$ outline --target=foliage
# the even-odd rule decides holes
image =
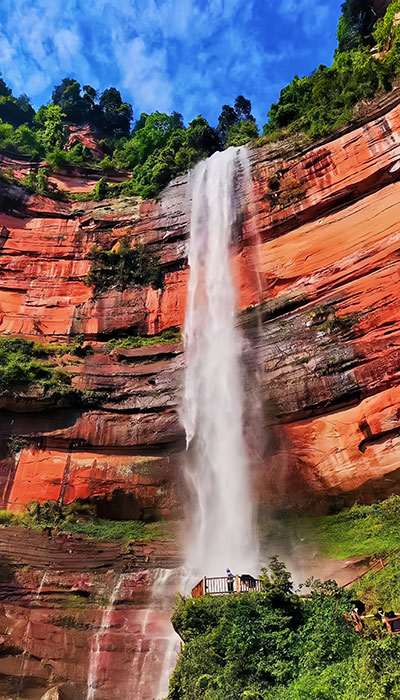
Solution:
[[[367,574],[357,586],[357,595],[370,606],[376,608],[383,606],[385,610],[389,610],[400,611],[400,551],[390,557],[389,562],[384,569],[377,568]]]
[[[400,39],[396,37],[388,54],[382,58],[377,58],[371,55],[370,49],[374,17],[370,4],[360,0],[348,0],[343,6],[343,14],[339,24],[338,34],[339,46],[331,68],[321,65],[311,76],[300,78],[296,75],[291,84],[284,88],[277,103],[272,105],[268,115],[270,119],[263,129],[266,135],[281,131],[288,133],[304,132],[314,139],[324,136],[349,121],[352,117],[356,103],[373,97],[377,92],[390,90],[394,80],[400,73]],[[384,42],[393,21],[393,7],[389,6],[385,18],[378,24],[375,37],[380,42]]]
[[[31,105],[28,97],[23,94],[17,98],[13,97],[8,88],[6,88],[9,94],[1,94],[4,90],[0,92],[0,120],[9,124],[16,128],[22,125],[31,125],[35,114],[35,112]],[[3,86],[5,86],[5,82],[1,79]]]
[[[24,176],[23,182],[24,186],[31,191],[42,195],[46,193],[48,189],[48,184],[47,173],[45,168],[39,168],[37,172],[31,171]]]
[[[363,505],[357,504],[334,515],[311,517],[304,516],[288,520],[288,527],[295,528],[303,541],[316,544],[324,557],[342,559],[352,556],[363,556],[382,555],[392,551],[400,546],[400,537],[398,523],[400,512],[400,496],[393,497],[372,505]]]
[[[179,330],[167,329],[162,334],[153,336],[134,336],[122,337],[109,340],[107,344],[107,350],[111,351],[116,348],[134,349],[141,347],[149,347],[161,345],[166,345],[178,343],[181,341],[181,335]]]
[[[73,78],[64,78],[60,84],[54,88],[52,95],[53,104],[59,106],[68,121],[74,124],[82,124],[88,122],[97,127],[110,136],[118,137],[125,136],[129,134],[133,113],[131,105],[123,102],[119,91],[113,87],[107,89],[99,96],[93,86],[87,85],[81,86],[79,82]]]
[[[64,145],[66,133],[63,123],[63,118],[65,115],[62,111],[59,105],[50,104],[50,105],[41,107],[35,116],[35,122],[42,127],[41,138],[46,151],[50,151],[54,149],[59,149]]]
[[[33,387],[37,390],[40,396],[48,398],[69,397],[74,401],[93,403],[94,396],[86,396],[86,392],[79,391],[71,384],[71,376],[56,363],[54,357],[69,353],[83,356],[91,350],[82,346],[83,338],[78,337],[69,344],[64,345],[58,344],[47,345],[16,337],[4,337],[0,338],[0,393],[4,395],[12,395]],[[96,392],[97,401],[101,399],[103,394]]]
[[[170,115],[156,112],[150,115],[142,114],[136,126],[130,139],[122,140],[117,146],[113,155],[113,162],[117,168],[133,171],[131,180],[120,188],[121,194],[138,195],[145,197],[153,196],[175,176],[184,172],[194,165],[198,160],[211,154],[219,147],[218,139],[215,131],[201,115],[193,120],[185,130],[181,115],[175,112]]]
[[[289,687],[298,677],[311,676],[315,684],[323,671],[357,653],[361,642],[344,620],[343,611],[350,606],[351,593],[340,591],[333,595],[301,599],[296,595],[269,587],[264,592],[219,597],[205,596],[198,599],[178,600],[171,620],[185,643],[170,685],[169,700],[234,700],[241,698],[261,700],[274,697],[274,691]],[[279,571],[287,571],[282,563]],[[276,697],[287,697],[283,694]]]
[[[270,556],[268,567],[262,567],[260,578],[263,591],[272,590],[278,593],[285,594],[290,594],[293,590],[293,584],[290,572],[288,572],[284,563],[280,561],[276,555]]]
[[[258,138],[259,135],[257,126],[254,121],[246,120],[232,126],[227,135],[226,146],[228,147],[233,146],[238,147]]]
[[[342,6],[342,14],[339,23],[337,32],[338,44],[338,51],[341,52],[351,51],[365,45],[370,46],[373,44],[372,33],[372,29],[376,20],[376,16],[371,3],[365,0],[346,0]]]
[[[27,505],[23,514],[17,514],[6,511],[0,511],[0,525],[18,525],[29,528],[36,529],[53,528],[57,531],[83,534],[89,537],[106,540],[111,539],[120,539],[126,541],[149,541],[163,538],[163,533],[157,523],[146,524],[140,521],[130,520],[123,520],[119,521],[100,518],[96,517],[96,505],[92,503],[77,501],[67,505],[61,505],[55,501],[46,501],[42,503],[34,500]]]
[[[115,286],[120,292],[135,285],[150,285],[156,289],[162,287],[162,276],[160,263],[158,258],[149,252],[145,244],[138,244],[132,248],[128,240],[123,236],[119,241],[117,249],[105,250],[94,245],[89,255],[91,262],[91,268],[85,280],[88,285],[93,285],[95,294],[101,293]]]
[[[395,16],[400,12],[400,0],[392,0],[385,15],[377,24],[374,33],[374,39],[380,50],[384,49],[388,44],[390,39],[394,39],[394,36],[398,35],[399,30],[397,27],[394,33],[393,26]]]
[[[44,156],[44,148],[40,138],[40,135],[27,126],[21,126],[15,129],[9,124],[0,122],[0,148],[4,150],[10,150],[16,154],[23,153],[29,156],[34,160],[38,160]]]
[[[377,623],[370,634],[357,635],[344,618],[343,612],[350,609],[356,593],[339,589],[334,582],[311,581],[312,595],[302,598],[288,591],[280,593],[269,586],[262,593],[249,593],[238,596],[204,596],[198,599],[178,598],[172,618],[173,624],[185,643],[170,684],[169,700],[336,700],[383,700],[387,698],[400,700],[400,637],[388,635]],[[283,563],[274,558],[274,565],[280,573],[288,573]],[[398,578],[391,581],[398,589]]]
[[[236,99],[234,107],[224,104],[218,121],[217,132],[222,147],[235,146],[239,146],[258,137],[258,130],[253,116],[251,113],[251,101],[240,95]]]
[[[0,525],[11,524],[13,524],[14,520],[15,520],[14,515],[12,512],[4,510],[0,510]]]

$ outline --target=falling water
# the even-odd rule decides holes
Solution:
[[[96,689],[100,667],[101,655],[101,643],[109,629],[112,615],[117,597],[124,578],[124,574],[120,574],[117,582],[113,589],[107,608],[103,611],[101,623],[100,627],[94,638],[90,654],[88,679],[87,686],[87,693],[86,700],[94,700],[96,693]]]
[[[22,691],[24,684],[25,680],[26,670],[29,654],[26,647],[28,643],[31,636],[32,628],[32,621],[30,616],[28,621],[23,639],[24,646],[24,650],[21,658],[20,677],[18,687],[18,695],[20,695]],[[38,587],[36,594],[33,598],[33,602],[36,603],[39,601],[41,593],[47,577],[47,572],[45,572],[42,577],[41,581]]]
[[[178,658],[181,644],[181,639],[174,630],[171,623],[169,621],[167,635],[165,640],[164,651],[158,687],[155,697],[156,700],[160,700],[167,697],[168,693],[169,682]],[[165,596],[166,591],[172,591],[177,589],[177,578],[180,579],[180,572],[175,570],[164,570],[158,572],[153,590],[153,596],[160,600],[164,600],[167,605],[171,603],[171,599]]]
[[[242,339],[236,324],[236,295],[233,278],[230,249],[240,217],[240,194],[245,191],[250,172],[246,150],[231,148],[200,163],[194,170],[191,185],[192,208],[189,253],[190,274],[185,329],[186,372],[184,398],[181,414],[186,432],[188,453],[187,472],[197,500],[186,564],[191,576],[220,576],[228,566],[235,573],[254,572],[257,565],[257,549],[254,541],[252,510],[248,479],[248,464],[243,423],[243,391],[241,365]]]

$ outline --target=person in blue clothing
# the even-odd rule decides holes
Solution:
[[[226,569],[227,577],[227,588],[229,593],[235,592],[234,591],[234,576],[232,572],[231,572],[229,568]]]

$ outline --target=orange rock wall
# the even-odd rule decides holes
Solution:
[[[283,505],[303,506],[328,497],[354,499],[360,492],[366,497],[398,489],[395,450],[399,424],[397,395],[399,364],[400,106],[393,106],[387,112],[363,126],[288,160],[271,155],[268,146],[250,151],[253,176],[253,188],[246,193],[243,230],[233,260],[243,325],[252,351],[247,359],[249,375],[256,365],[262,368],[261,460],[255,459],[255,483],[263,501]],[[184,442],[177,409],[182,381],[182,348],[143,349],[115,357],[104,348],[105,341],[122,333],[154,334],[183,324],[188,273],[186,259],[188,214],[184,196],[186,183],[184,176],[168,186],[157,202],[132,199],[97,202],[67,202],[26,194],[16,186],[1,181],[0,333],[61,341],[81,332],[95,346],[95,354],[80,361],[64,360],[77,388],[107,392],[108,398],[96,409],[61,406],[55,408],[12,401],[5,407],[0,436],[4,446],[0,472],[0,493],[4,507],[20,508],[30,499],[110,498],[116,489],[131,493],[134,512],[170,514],[179,501],[176,479]],[[164,289],[139,288],[95,297],[83,281],[90,267],[86,256],[94,243],[110,247],[123,235],[148,244],[160,258],[164,273]],[[25,435],[29,446],[12,456],[5,449],[10,436]],[[141,467],[126,469],[136,458]]]

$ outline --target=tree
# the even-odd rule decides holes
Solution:
[[[9,97],[13,94],[12,93],[11,89],[7,86],[0,73],[0,97]]]
[[[186,131],[186,140],[188,147],[196,150],[200,153],[208,156],[218,150],[219,144],[218,136],[215,129],[209,125],[206,119],[200,115],[189,123],[188,129]]]
[[[130,127],[133,116],[132,106],[127,103],[123,103],[120,93],[116,88],[112,87],[105,90],[101,95],[99,100],[99,104],[104,116],[104,128],[107,133],[117,136],[127,136],[130,132]]]
[[[251,121],[255,122],[255,119],[251,113],[251,101],[247,99],[240,95],[236,99],[234,107],[236,113],[238,117],[239,121]]]
[[[228,143],[228,136],[231,130],[232,129],[243,122],[256,122],[251,112],[251,102],[240,94],[235,101],[234,108],[228,105],[223,105],[221,113],[219,117],[217,129],[221,144],[224,148]],[[231,143],[234,139],[233,137],[230,139]],[[255,133],[254,128],[251,133]],[[242,140],[242,143],[247,142]],[[248,137],[246,141],[250,140]],[[237,134],[237,129],[235,133]]]
[[[253,120],[246,120],[232,126],[228,133],[226,144],[227,147],[233,146],[237,147],[245,144],[250,141],[258,138],[259,134],[257,126]]]
[[[286,566],[276,555],[269,557],[268,567],[263,567],[261,570],[261,574],[260,578],[263,590],[267,591],[272,589],[278,593],[285,594],[290,594],[293,590],[293,583],[291,579],[291,573],[287,571]]]
[[[223,105],[221,113],[218,119],[217,132],[220,139],[221,145],[224,147],[226,143],[227,135],[230,128],[234,125],[238,123],[238,116],[234,108],[228,105]]]
[[[50,151],[57,148],[61,148],[65,139],[65,132],[62,121],[65,116],[59,105],[52,104],[40,107],[35,117],[35,122],[43,127],[42,140],[46,151]]]
[[[372,30],[377,18],[376,14],[371,3],[367,0],[346,0],[342,6],[342,15],[340,19],[337,32],[338,44],[338,52],[354,50],[364,45],[373,45]]]

